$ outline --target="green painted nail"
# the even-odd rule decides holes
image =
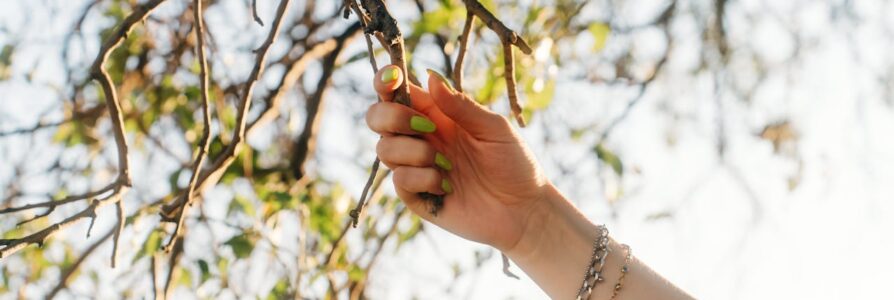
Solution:
[[[397,68],[391,67],[385,70],[382,74],[381,79],[383,83],[390,83],[394,81],[398,78],[399,74],[399,70]]]
[[[410,120],[410,127],[415,131],[423,133],[430,133],[436,131],[436,126],[433,122],[426,118],[421,116],[413,116]]]
[[[452,193],[453,190],[451,185],[448,179],[442,179],[441,183],[441,187],[444,192],[448,194],[451,193]]]
[[[435,164],[441,168],[447,171],[448,171],[452,170],[452,164],[444,155],[440,153],[436,153],[435,158]]]
[[[431,77],[433,75],[439,78],[439,80],[443,82],[445,86],[449,89],[451,93],[456,93],[456,91],[454,87],[453,87],[448,79],[436,71],[435,71],[431,69],[427,69],[427,71]]]

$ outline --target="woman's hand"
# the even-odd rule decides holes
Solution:
[[[374,81],[375,89],[383,101],[371,106],[366,116],[368,127],[383,136],[376,148],[377,155],[384,164],[393,170],[393,181],[398,194],[412,211],[429,221],[464,238],[491,245],[505,252],[513,249],[527,230],[529,219],[539,211],[550,185],[536,164],[533,156],[507,119],[490,111],[465,95],[454,90],[447,80],[437,73],[429,69],[428,90],[410,84],[411,108],[392,101],[395,89],[405,80],[398,67],[390,65],[377,72]],[[422,192],[444,195],[444,205],[435,215],[430,214],[429,204],[417,195]]]
[[[484,108],[468,97],[453,90],[448,81],[433,71],[429,71],[428,91],[410,84],[412,108],[391,102],[394,92],[404,78],[396,66],[387,66],[376,74],[374,85],[383,102],[376,103],[367,112],[367,122],[370,128],[383,136],[377,146],[377,153],[382,162],[392,169],[395,188],[408,207],[423,218],[451,232],[467,239],[491,245],[505,253],[553,299],[573,299],[582,284],[582,273],[590,262],[593,244],[598,236],[597,227],[575,208],[543,175],[530,152],[507,119]],[[623,270],[630,270],[624,285],[623,299],[692,299],[688,295],[666,281],[635,258]],[[625,254],[619,245],[611,239],[602,278],[607,282],[596,286],[591,299],[612,299],[613,285],[620,280]],[[430,214],[428,204],[417,195],[422,192],[444,195],[444,204],[436,216]]]

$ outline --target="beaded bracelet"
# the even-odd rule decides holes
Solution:
[[[631,247],[625,244],[620,245],[626,252],[624,264],[621,269],[621,274],[615,286],[610,300],[615,300],[619,292],[623,285],[625,277],[629,270],[629,266],[632,259],[632,252]]]
[[[577,300],[588,299],[592,293],[592,289],[601,281],[603,281],[602,272],[607,257],[610,250],[608,246],[609,242],[608,230],[603,224],[598,227],[599,234],[594,242],[594,246],[589,265],[586,271],[582,285],[577,295]]]

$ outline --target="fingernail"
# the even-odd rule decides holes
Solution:
[[[436,153],[435,158],[435,164],[441,168],[447,171],[448,171],[452,170],[452,164],[444,155],[440,153]]]
[[[398,77],[400,73],[400,71],[395,67],[388,67],[383,72],[381,76],[381,81],[386,84],[395,81]]]
[[[453,190],[451,185],[448,179],[444,178],[446,179],[442,179],[441,183],[441,187],[444,192],[448,194],[451,193],[452,193]]]
[[[426,118],[421,116],[413,116],[410,120],[410,126],[412,130],[423,133],[430,133],[436,131],[436,126],[433,122]]]
[[[431,69],[427,69],[428,75],[433,76],[431,75],[438,77],[440,81],[444,83],[444,84],[450,91],[450,92],[455,94],[456,92],[455,88],[453,87],[448,79],[436,71],[435,71]]]

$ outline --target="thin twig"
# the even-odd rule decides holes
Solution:
[[[513,48],[508,44],[504,42],[503,46],[502,46],[504,54],[504,75],[506,82],[510,107],[513,115],[520,127],[525,127],[525,121],[522,114],[522,109],[518,102],[518,98],[515,75],[515,65]]]
[[[175,273],[176,268],[180,258],[183,253],[183,235],[177,237],[178,241],[174,242],[174,247],[170,254],[168,268],[168,275],[165,281],[163,294],[165,299],[171,299],[171,294],[173,285],[171,283],[175,281],[175,277],[179,277],[179,273]]]
[[[55,127],[59,126],[63,124],[72,121],[69,119],[59,121],[51,122],[39,122],[31,127],[14,129],[7,131],[0,132],[0,138],[10,136],[24,134],[31,134],[39,130],[44,129]]]
[[[151,266],[150,269],[152,285],[153,295],[154,295],[153,299],[158,300],[163,299],[161,288],[158,277],[159,273],[159,260],[158,262],[159,253],[154,253],[150,261]]]
[[[456,89],[462,93],[463,91],[463,68],[466,55],[468,48],[469,39],[473,25],[475,16],[471,11],[467,11],[467,14],[462,34],[459,40],[459,48],[457,58],[453,70],[453,77]]]
[[[532,53],[532,50],[528,44],[516,33],[510,29],[479,2],[476,0],[463,0],[468,11],[472,13],[484,22],[484,24],[498,35],[504,43],[508,43],[516,46],[524,53],[528,55]]]
[[[359,217],[366,205],[367,195],[374,180],[378,172],[380,164],[380,159],[377,157],[374,161],[371,169],[370,174],[362,192],[361,197],[356,207],[350,211],[349,215],[352,219],[352,227],[356,228],[359,222]]]
[[[83,262],[100,246],[113,236],[115,229],[111,230],[81,253],[78,259],[70,266],[63,271],[57,284],[50,292],[45,299],[52,299],[63,289],[67,286],[68,282]]]
[[[26,205],[17,207],[11,207],[0,210],[0,214],[10,213],[20,211],[44,207],[50,208],[51,211],[52,208],[78,201],[82,200],[86,200],[97,197],[105,193],[114,189],[118,183],[117,182],[113,182],[108,185],[98,190],[77,195],[68,196],[59,200],[36,203]]]
[[[21,238],[13,239],[0,239],[0,245],[4,246],[0,251],[0,258],[6,257],[22,249],[28,245],[33,244],[40,246],[51,236],[61,230],[71,226],[84,218],[95,216],[98,209],[108,204],[117,202],[121,200],[121,196],[128,187],[121,186],[116,192],[104,199],[94,199],[89,206],[80,212],[33,234]]]
[[[331,263],[334,256],[337,251],[344,240],[348,230],[353,227],[353,218],[345,224],[336,239],[332,242],[332,246],[329,252],[323,262],[323,265],[327,266]],[[383,179],[387,177],[390,174],[391,170],[386,170],[379,174],[375,172],[371,172],[371,174],[376,174],[378,179],[374,181],[372,185],[370,199],[377,199],[383,195],[382,185]]]
[[[518,276],[511,272],[510,267],[510,261],[508,257],[508,256],[501,252],[502,263],[503,267],[502,270],[504,274],[505,275],[512,278],[516,279],[520,279]]]
[[[289,91],[304,73],[309,62],[322,56],[332,51],[336,46],[337,43],[334,38],[315,44],[308,49],[299,57],[293,61],[284,63],[288,66],[286,71],[283,75],[278,86],[271,92],[271,96],[267,99],[268,106],[262,114],[248,125],[248,130],[247,134],[251,133],[252,129],[259,128],[276,118],[279,114],[279,104]]]
[[[524,54],[531,54],[532,50],[528,44],[517,33],[510,29],[479,2],[476,0],[463,0],[469,13],[473,14],[483,21],[486,26],[496,33],[500,37],[503,49],[504,59],[504,75],[507,85],[507,92],[513,116],[516,120],[519,126],[525,127],[525,122],[522,115],[522,109],[518,102],[518,96],[514,71],[514,54],[512,50],[512,45],[516,45]]]
[[[90,255],[102,244],[115,234],[116,228],[112,228],[98,240],[81,253],[79,258],[70,266],[63,271],[57,284],[45,299],[53,299],[58,292],[67,287],[68,282],[70,281],[72,276],[74,276],[75,272]],[[160,202],[154,202],[143,206],[125,220],[130,223],[139,216],[142,215],[147,211],[157,206]]]
[[[246,131],[247,113],[250,109],[253,88],[264,69],[266,62],[266,56],[270,47],[278,36],[283,19],[286,14],[290,0],[281,0],[277,10],[273,25],[268,34],[263,44],[256,50],[255,65],[246,82],[242,85],[243,89],[240,99],[237,113],[236,126],[230,143],[215,160],[211,169],[201,173],[195,191],[205,190],[210,185],[216,184],[225,171],[236,160],[236,155],[244,143]],[[164,221],[178,221],[179,215],[186,205],[187,197],[183,193],[172,203],[163,206],[161,213]]]
[[[117,264],[118,253],[119,247],[119,241],[121,233],[125,226],[126,219],[124,213],[125,210],[124,205],[124,201],[120,200],[116,204],[116,209],[117,223],[114,229],[113,248],[111,256],[111,267],[115,268]]]
[[[265,25],[264,24],[261,18],[259,17],[257,9],[257,0],[252,0],[251,2],[252,10],[252,14],[254,21],[258,24],[263,27]]]
[[[200,81],[201,99],[203,111],[203,135],[195,158],[191,176],[186,191],[186,202],[179,215],[179,219],[170,240],[172,242],[176,241],[185,218],[188,207],[193,204],[195,188],[209,149],[210,145],[211,110],[209,104],[208,69],[207,60],[204,47],[205,43],[204,36],[205,30],[203,18],[202,0],[194,0],[194,15],[197,39],[196,52],[199,60],[200,70]],[[165,247],[170,247],[170,243]]]

